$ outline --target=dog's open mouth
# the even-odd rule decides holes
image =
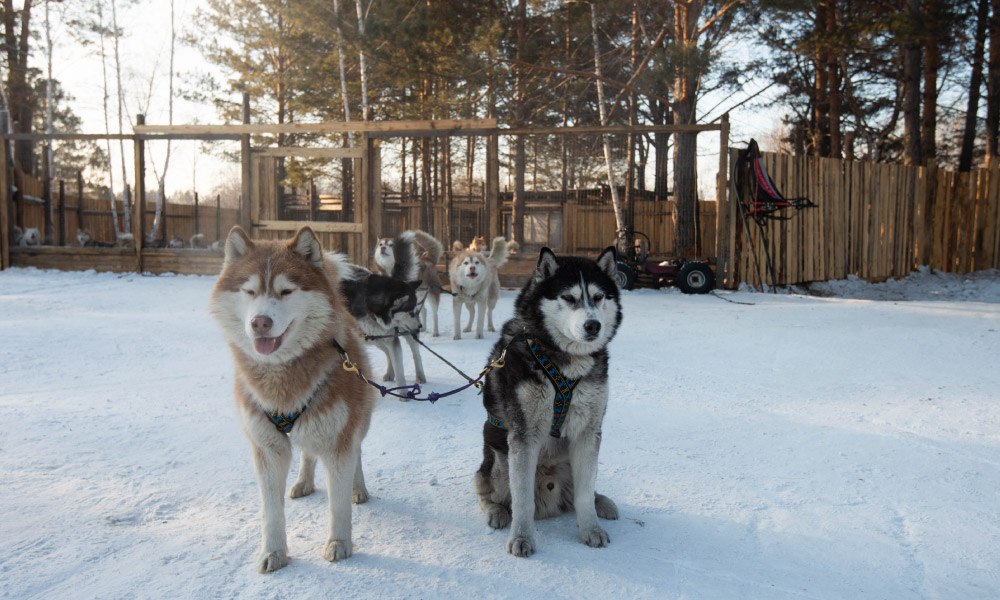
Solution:
[[[274,337],[260,337],[254,338],[254,347],[256,352],[262,355],[269,355],[276,351],[280,346],[283,340],[284,334],[280,336]]]
[[[475,278],[477,277],[477,273],[476,271],[472,271],[466,274],[470,278]]]

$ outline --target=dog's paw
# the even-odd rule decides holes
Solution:
[[[487,327],[488,332],[494,332],[496,331],[493,325],[488,325],[488,329]]]
[[[364,504],[369,500],[369,496],[368,492],[366,488],[362,487],[361,489],[354,489],[352,493],[352,502],[355,504]]]
[[[274,551],[272,552],[262,552],[257,559],[257,568],[260,573],[268,573],[276,571],[287,565],[289,561],[286,551]]]
[[[417,383],[419,383],[423,384],[427,383],[427,380],[425,375],[418,375],[416,379]]]
[[[510,525],[512,519],[511,512],[507,507],[497,504],[491,506],[487,512],[487,522],[490,527],[494,529],[502,529]]]
[[[461,330],[464,332],[471,332],[472,330],[472,329],[471,325]]]
[[[580,538],[582,542],[591,547],[599,548],[607,546],[610,542],[610,537],[604,529],[598,526],[596,526],[588,530],[580,532]]]
[[[598,517],[608,520],[619,520],[619,514],[616,504],[609,498],[600,494],[595,494],[595,506]]]
[[[293,499],[304,497],[310,495],[315,492],[314,481],[296,481],[289,490],[289,497]]]
[[[517,557],[528,557],[535,553],[535,546],[534,541],[532,538],[524,536],[512,536],[506,543],[507,552]]]
[[[481,333],[477,333],[475,336],[476,339],[483,339],[484,337],[485,336]]]
[[[395,379],[394,373],[392,371],[388,371],[382,376],[383,381],[394,381]]]
[[[352,552],[351,543],[349,540],[329,540],[323,551],[323,558],[328,561],[333,562],[345,559],[351,556]]]
[[[459,340],[461,339],[461,335],[459,333],[455,333],[453,336],[453,340]]]

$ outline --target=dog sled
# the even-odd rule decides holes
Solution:
[[[787,197],[779,191],[774,181],[767,171],[756,141],[751,138],[746,149],[739,151],[733,166],[733,175],[734,195],[743,223],[747,242],[753,246],[753,238],[750,227],[750,220],[756,224],[764,254],[766,269],[772,283],[777,280],[775,269],[770,254],[770,244],[767,225],[770,221],[786,221],[792,219],[799,210],[818,206],[807,197]],[[753,256],[759,280],[763,287],[764,279],[760,271],[760,266],[755,251]]]

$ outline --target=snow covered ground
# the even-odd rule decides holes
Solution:
[[[526,560],[504,553],[505,532],[490,531],[480,513],[470,479],[481,458],[482,405],[472,391],[432,404],[383,400],[364,448],[371,502],[354,509],[354,557],[333,565],[320,558],[327,520],[325,491],[287,503],[291,565],[273,575],[259,575],[252,564],[258,543],[258,499],[248,448],[233,414],[230,357],[205,307],[214,278],[70,273],[15,269],[0,272],[0,594],[6,598],[928,598],[998,598],[1000,590],[1000,272],[961,277],[925,272],[877,286],[851,281],[813,285],[810,295],[720,294],[727,299],[648,290],[624,293],[624,324],[612,346],[612,398],[605,423],[598,489],[617,501],[623,519],[604,523],[613,540],[605,550],[579,544],[572,514],[538,523],[538,554]],[[451,341],[449,302],[440,309],[445,336],[427,342],[466,371],[477,371],[494,339]],[[458,378],[434,357],[425,357],[432,390],[456,388]],[[498,322],[510,316],[514,292],[503,293]]]

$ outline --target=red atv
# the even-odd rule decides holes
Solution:
[[[708,260],[689,260],[681,258],[649,258],[650,239],[646,234],[637,231],[633,247],[624,252],[618,252],[617,271],[614,278],[621,289],[630,290],[638,286],[658,288],[665,286],[677,286],[683,293],[694,294],[702,294],[711,291],[715,285],[715,275]]]

